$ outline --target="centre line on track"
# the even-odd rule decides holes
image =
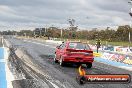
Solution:
[[[44,46],[47,46],[51,48],[55,48],[55,47],[48,45],[36,42],[24,40],[24,41],[36,44]]]

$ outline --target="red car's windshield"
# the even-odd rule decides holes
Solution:
[[[87,50],[90,50],[90,48],[87,44],[79,43],[69,43],[69,48],[72,49]]]

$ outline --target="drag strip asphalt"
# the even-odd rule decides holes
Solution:
[[[78,74],[78,67],[74,65],[69,65],[65,67],[58,66],[60,65],[53,62],[53,61],[55,49],[55,44],[51,44],[44,42],[40,42],[32,40],[25,40],[13,38],[7,38],[7,39],[12,45],[16,46],[24,51],[24,50],[29,53],[31,57],[34,57],[30,59],[29,60],[34,63],[33,64],[38,66],[41,71],[42,69],[42,74],[39,74],[32,69],[32,67],[30,67],[27,69],[31,68],[33,73],[37,75],[34,76],[38,76],[35,78],[38,79],[39,82],[45,81],[45,82],[49,87],[50,88],[85,88],[132,88],[132,82],[128,84],[91,84],[79,85],[76,81],[76,77]],[[130,74],[132,77],[132,72],[130,71],[125,70],[120,68],[116,68],[116,67],[101,63],[95,61],[93,64],[93,67],[91,69],[87,69],[85,68],[87,74]],[[15,88],[19,87],[17,86],[19,85],[15,85],[17,83],[19,83],[19,81],[17,81],[14,83],[14,87]],[[45,77],[46,76],[42,75],[46,73],[47,74],[49,78],[45,78]],[[33,87],[36,88],[40,88],[38,87]],[[27,87],[22,87],[25,88]]]

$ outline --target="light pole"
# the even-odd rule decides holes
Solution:
[[[39,28],[40,34],[39,38],[40,37],[41,39],[42,35],[42,28]]]
[[[131,43],[131,31],[130,33],[131,30],[129,30],[129,43]],[[132,7],[129,14],[132,18]],[[132,4],[132,0],[131,0],[128,2],[131,6]],[[131,29],[131,27],[129,28]]]
[[[61,37],[62,39],[63,32],[62,28],[61,31]]]

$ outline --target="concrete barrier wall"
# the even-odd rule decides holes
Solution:
[[[125,54],[131,54],[132,56],[132,48],[131,47],[127,47],[115,46],[110,47],[102,46],[98,49],[101,50],[108,51],[120,53]],[[91,49],[95,50],[96,49],[97,49],[96,45],[90,45]]]
[[[50,40],[46,40],[46,42],[58,44],[62,44],[63,41],[58,41]]]
[[[101,52],[102,54],[101,53],[101,58],[108,59],[109,60],[118,62],[132,65],[132,56],[123,54],[112,53],[106,52]]]

